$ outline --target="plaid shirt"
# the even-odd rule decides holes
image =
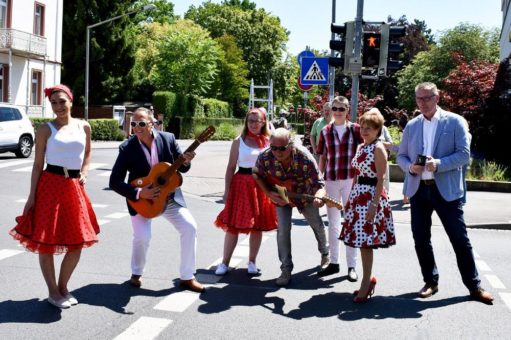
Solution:
[[[269,148],[260,153],[253,169],[253,173],[263,180],[267,179],[270,176],[281,182],[290,181],[294,183],[293,187],[291,191],[297,193],[314,195],[320,189],[324,187],[324,181],[319,178],[319,172],[315,161],[310,153],[306,150],[293,146],[293,150],[291,155],[292,159],[289,169],[287,170],[283,167],[282,163],[275,158],[272,152]],[[301,211],[309,202],[305,199],[289,199]]]
[[[346,128],[342,138],[340,138],[334,126],[334,122],[332,122],[326,126],[321,130],[320,139],[317,148],[317,154],[325,155],[326,157],[325,180],[342,180],[355,177],[355,169],[352,167],[351,162],[357,150],[357,146],[363,142],[360,132],[360,125],[356,123],[352,123],[348,121],[346,123]]]

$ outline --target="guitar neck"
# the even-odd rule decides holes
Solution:
[[[166,176],[168,176],[176,172],[177,172],[178,169],[185,161],[184,157],[181,154],[176,161],[166,170],[165,175]],[[195,151],[194,150],[202,143],[196,139],[183,153]]]

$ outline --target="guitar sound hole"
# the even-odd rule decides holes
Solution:
[[[160,177],[158,177],[156,182],[158,182],[156,183],[160,186],[163,186],[166,182],[164,178]]]

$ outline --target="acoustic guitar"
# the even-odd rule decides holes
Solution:
[[[277,179],[272,176],[267,178],[267,182],[271,184],[276,192],[279,194],[280,198],[284,200],[288,204],[292,204],[289,200],[289,198],[304,199],[309,202],[311,202],[318,197],[313,196],[315,195],[297,193],[292,191],[292,189],[295,185],[294,181],[289,180],[281,181]],[[344,208],[341,202],[326,195],[318,199],[324,203],[330,208],[334,207],[340,210]]]
[[[186,159],[181,155],[173,164],[166,162],[161,162],[153,166],[147,176],[133,180],[130,184],[134,187],[141,188],[148,186],[151,188],[160,187],[160,195],[155,199],[148,199],[140,198],[138,201],[128,200],[129,205],[141,215],[147,218],[152,218],[161,215],[165,209],[167,204],[169,194],[173,192],[182,185],[183,180],[181,174],[177,171]],[[215,129],[212,125],[205,129],[185,151],[184,153],[193,151],[202,143],[206,141],[215,133]]]

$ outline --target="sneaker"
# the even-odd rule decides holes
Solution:
[[[249,275],[255,275],[259,274],[260,270],[259,270],[254,262],[250,261],[249,263],[248,261],[247,271]]]
[[[330,263],[329,265],[324,268],[323,268],[317,273],[318,277],[322,277],[334,274],[339,272],[340,271],[339,266],[339,264]]]
[[[351,282],[356,282],[358,280],[358,276],[355,270],[355,268],[351,267],[350,267],[348,269],[348,280]]]
[[[67,293],[64,297],[71,305],[72,306],[77,305],[78,303],[78,301],[74,296],[69,293]]]
[[[321,260],[320,267],[322,268],[326,268],[330,263],[330,259],[328,254],[324,255],[321,256]]]
[[[282,271],[280,276],[276,279],[276,285],[281,286],[287,286],[289,283],[291,279],[291,273],[286,271]]]
[[[227,267],[224,263],[220,263],[217,267],[215,273],[217,275],[221,276],[225,275],[228,271],[228,265]]]

